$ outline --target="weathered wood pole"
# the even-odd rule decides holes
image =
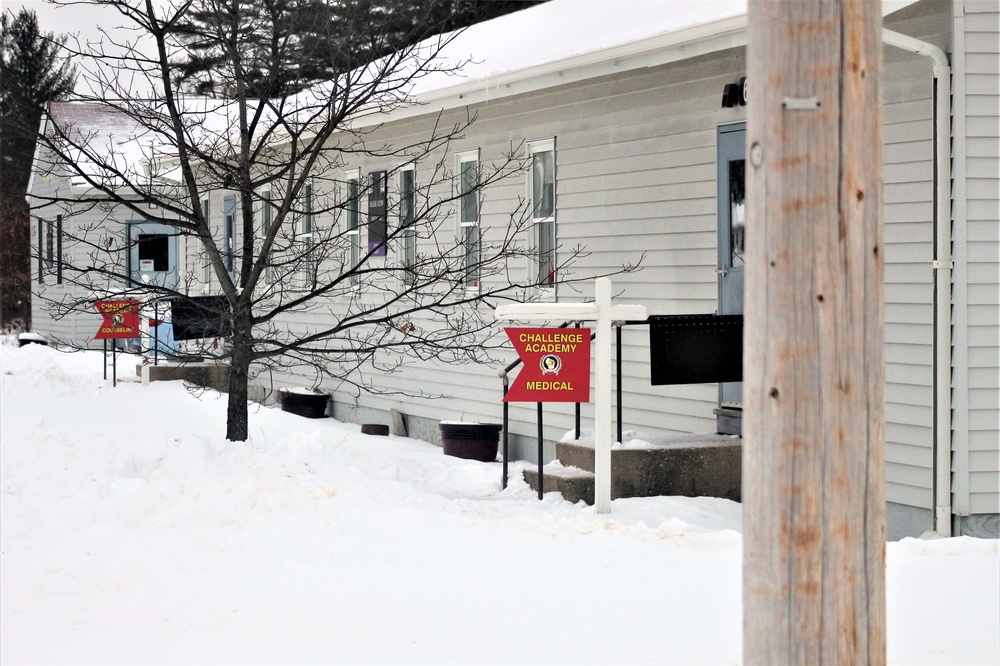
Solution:
[[[745,312],[745,398],[743,474],[744,572],[744,662],[750,664],[885,664],[885,560],[882,192],[881,187],[882,113],[881,86],[882,55],[880,3],[867,0],[749,0],[748,219]]]

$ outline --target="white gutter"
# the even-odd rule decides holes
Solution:
[[[933,61],[934,103],[934,257],[932,262],[934,299],[933,344],[933,379],[934,407],[932,453],[933,492],[934,500],[934,530],[942,536],[952,536],[951,471],[951,288],[953,263],[951,255],[951,186],[950,149],[951,93],[950,67],[947,55],[939,48],[932,44],[883,28],[883,43],[929,58]]]

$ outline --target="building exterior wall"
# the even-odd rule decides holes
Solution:
[[[718,108],[723,86],[745,74],[744,50],[735,49],[665,66],[582,82],[492,102],[459,114],[475,113],[479,119],[452,148],[456,152],[479,148],[485,161],[528,139],[556,139],[558,244],[564,250],[579,243],[590,251],[575,267],[580,273],[602,273],[643,257],[641,271],[613,278],[618,300],[645,305],[651,314],[710,313],[717,309],[716,256],[716,133],[719,126],[744,120],[743,110]],[[885,69],[884,148],[886,255],[887,492],[890,503],[917,509],[908,532],[929,530],[932,494],[933,168],[932,78],[928,59],[887,48]],[[624,331],[624,429],[660,432],[703,432],[715,429],[716,385],[653,387],[649,385],[647,332],[635,326]],[[373,380],[386,389],[449,395],[461,385],[461,399],[448,401],[361,397],[365,409],[397,409],[419,419],[500,419],[500,383],[495,370],[513,357],[502,356],[496,367],[435,367],[419,364]],[[930,2],[918,4],[887,23],[887,27],[950,48],[950,3]],[[523,194],[524,182],[514,182],[485,192],[484,225],[500,226]],[[511,405],[511,431],[527,441],[516,453],[528,459],[534,457],[535,405]],[[419,136],[428,126],[417,118],[385,126],[372,139],[399,142]],[[571,406],[547,405],[545,439],[554,440],[573,427]],[[582,300],[592,295],[586,285],[580,292],[560,289],[559,300]],[[335,399],[350,406],[355,396],[344,390]],[[593,417],[590,405],[583,405],[584,426]],[[361,163],[361,173],[388,165]],[[995,441],[985,454],[996,457]]]
[[[82,296],[82,290],[66,281],[59,285],[55,268],[45,268],[43,263],[43,274],[40,281],[37,253],[46,251],[47,240],[39,237],[38,217],[54,224],[59,214],[63,215],[63,255],[69,263],[78,263],[83,259],[84,249],[69,239],[80,235],[80,229],[90,225],[100,225],[101,212],[94,209],[73,216],[71,207],[51,205],[40,207],[40,202],[48,197],[64,196],[70,191],[69,182],[65,175],[57,171],[49,173],[35,173],[32,178],[32,193],[38,195],[41,199],[28,198],[31,209],[31,244],[33,256],[31,264],[32,296],[32,330],[51,340],[83,348],[99,348],[102,344],[92,340],[103,318],[96,311],[90,312],[76,311],[66,316],[57,316],[53,308],[54,303],[76,300]]]
[[[1000,159],[1000,6],[987,0],[956,1],[953,9],[955,44],[952,63],[955,98],[953,118],[953,248],[955,259],[953,294],[954,345],[953,349],[954,449],[954,511],[960,516],[958,533],[997,534],[1000,507],[1000,323]]]
[[[415,165],[418,190],[438,167],[454,171],[456,154],[478,149],[482,165],[500,164],[511,151],[523,156],[526,141],[553,140],[556,166],[556,234],[561,258],[579,244],[585,251],[571,269],[576,276],[611,273],[641,260],[641,270],[613,276],[617,302],[643,304],[651,314],[711,313],[717,309],[717,128],[745,120],[745,108],[720,108],[722,87],[745,75],[745,49],[735,48],[677,62],[495,99],[479,105],[388,123],[366,137],[373,144],[407,145],[427,139],[433,123],[444,128],[477,117],[468,130]],[[886,27],[955,51],[954,183],[955,229],[954,399],[955,417],[953,480],[955,513],[985,517],[1000,513],[1000,475],[998,351],[1000,332],[998,186],[1000,182],[998,8],[995,2],[924,0],[889,17]],[[933,139],[931,70],[928,59],[886,47],[884,79],[884,143],[887,493],[897,537],[931,528],[933,393]],[[499,369],[514,359],[513,352],[497,351],[491,365],[446,365],[411,360],[388,373],[367,366],[362,373],[323,384],[334,393],[336,415],[353,421],[398,410],[426,435],[438,420],[500,421],[502,411]],[[623,333],[624,429],[660,433],[713,432],[718,390],[715,384],[669,387],[650,386],[648,329],[633,325]],[[512,215],[522,214],[528,179],[526,170],[484,191],[481,217],[485,243],[501,238]],[[191,294],[219,293],[195,240],[182,242],[182,289]],[[348,312],[352,302],[346,297],[329,299],[311,312],[284,317],[278,325],[302,333]],[[515,457],[534,458],[535,405],[512,404],[510,409]],[[395,170],[398,161],[350,157],[335,174],[325,173],[315,184],[317,198],[340,197],[334,182],[343,170]],[[573,427],[572,405],[550,404],[545,411],[546,458],[553,456],[553,443]],[[261,396],[283,385],[314,385],[315,379],[305,370],[280,376],[260,375],[254,381]],[[73,336],[72,321],[53,321],[34,304],[35,330]],[[224,190],[210,194],[210,218],[214,236],[221,241]],[[569,302],[592,298],[592,284],[558,289],[557,300]],[[315,228],[339,228],[345,221],[333,212],[315,215]],[[457,233],[454,210],[444,210],[439,234],[446,239]],[[452,196],[450,186],[442,182],[426,193],[432,199]],[[439,322],[419,315],[411,323],[431,328]],[[96,314],[81,327],[90,338],[98,320]],[[592,405],[582,405],[584,428],[592,422]],[[368,383],[376,394],[359,393],[354,382]],[[421,239],[417,252],[433,251],[433,244]],[[382,262],[397,260],[392,250]]]

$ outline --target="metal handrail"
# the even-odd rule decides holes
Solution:
[[[537,407],[537,436],[538,498],[543,499],[544,476],[543,467],[543,402],[538,402]],[[502,488],[506,489],[508,482],[509,439],[508,435],[509,415],[509,403],[503,401],[502,446]],[[503,392],[504,398],[509,391],[509,372],[522,363],[523,359],[519,358],[509,364],[498,373],[503,383]],[[575,436],[579,440],[581,427],[581,408],[578,401],[575,405]],[[561,324],[556,328],[565,328],[573,324],[579,329],[580,322],[567,321]],[[591,340],[596,339],[596,332],[591,334]],[[620,397],[620,384],[619,386],[619,399]]]

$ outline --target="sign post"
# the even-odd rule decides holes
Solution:
[[[103,321],[94,338],[96,340],[103,340],[105,345],[105,380],[106,378],[106,367],[107,339],[132,339],[140,337],[140,326],[139,301],[131,299],[117,300],[95,301],[95,307],[103,317]],[[116,350],[112,345],[112,372],[113,386],[116,386]]]
[[[597,278],[595,285],[595,303],[531,303],[507,305],[496,308],[495,315],[498,320],[537,321],[596,321],[595,371],[595,513],[610,513],[611,466],[610,462],[611,442],[611,321],[644,320],[647,316],[646,307],[639,305],[611,304],[611,281],[607,278]],[[570,392],[577,393],[574,381],[549,379],[550,373],[532,381],[542,385],[535,390],[548,395],[567,396],[566,401],[585,401],[575,396],[568,398]],[[534,339],[526,337],[523,345],[538,344],[540,349],[547,345],[560,345],[560,360],[565,367],[564,353],[583,353],[581,348],[567,349],[572,344],[582,345],[582,342],[559,339]],[[562,335],[573,337],[573,329],[508,329],[508,336],[513,331],[544,330],[546,334],[556,330],[565,331]],[[543,371],[544,356],[555,352],[536,351],[539,374]],[[554,397],[542,398],[530,393],[529,401],[557,401]],[[532,368],[532,374],[524,378],[525,386],[536,371]],[[520,342],[520,332],[516,336],[515,347]],[[554,389],[553,384],[571,384]],[[527,358],[521,374],[526,372],[528,365]],[[583,336],[589,341],[589,334],[584,331]]]

